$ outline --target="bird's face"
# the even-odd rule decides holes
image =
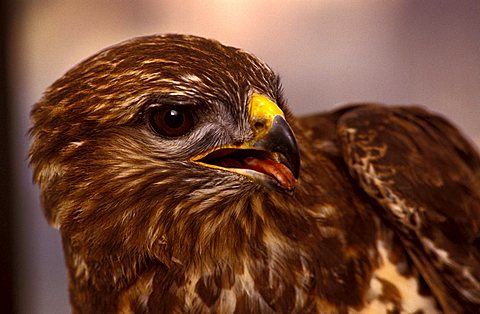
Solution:
[[[195,37],[170,35],[136,39],[108,49],[86,60],[68,72],[50,87],[32,112],[33,127],[31,132],[34,140],[30,155],[35,181],[41,186],[43,206],[50,222],[61,229],[64,241],[85,259],[127,252],[170,259],[188,250],[209,250],[191,238],[214,239],[217,226],[230,225],[239,233],[248,234],[255,223],[255,195],[269,193],[286,195],[292,193],[299,174],[299,156],[294,135],[287,121],[289,114],[284,104],[278,79],[266,65],[248,53],[208,40]]]

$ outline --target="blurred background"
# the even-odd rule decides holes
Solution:
[[[449,118],[475,142],[480,144],[480,1],[378,1],[374,0],[264,1],[255,0],[235,1],[208,0],[194,1],[117,0],[113,1],[85,0],[81,1],[67,0],[19,1],[2,1],[2,48],[1,89],[2,93],[1,130],[2,138],[1,199],[1,239],[2,285],[10,289],[2,298],[3,308],[20,313],[69,313],[66,274],[58,232],[47,225],[40,207],[38,190],[31,182],[31,172],[26,162],[29,140],[25,135],[29,127],[29,112],[44,90],[69,68],[102,48],[136,36],[158,33],[189,33],[217,39],[227,44],[243,48],[263,59],[282,76],[286,95],[294,113],[303,114],[325,110],[346,102],[373,101],[391,104],[421,104]]]

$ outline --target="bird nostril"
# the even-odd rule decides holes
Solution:
[[[255,122],[254,126],[255,130],[260,130],[265,128],[265,123],[262,121],[259,121]]]

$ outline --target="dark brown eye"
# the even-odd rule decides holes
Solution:
[[[194,123],[193,115],[190,108],[182,108],[182,106],[160,106],[151,109],[150,116],[150,123],[155,132],[156,132],[160,135],[170,137],[176,137],[184,135],[190,131],[193,127]]]

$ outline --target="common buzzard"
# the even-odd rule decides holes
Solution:
[[[40,185],[43,208],[49,223],[60,229],[69,275],[71,305],[75,313],[387,313],[479,313],[480,299],[480,157],[472,146],[446,119],[415,106],[384,106],[377,104],[354,104],[326,113],[300,118],[291,115],[283,96],[279,77],[264,63],[247,52],[199,37],[178,35],[140,37],[103,50],[71,69],[51,86],[32,110],[32,143],[30,157],[35,182]]]

